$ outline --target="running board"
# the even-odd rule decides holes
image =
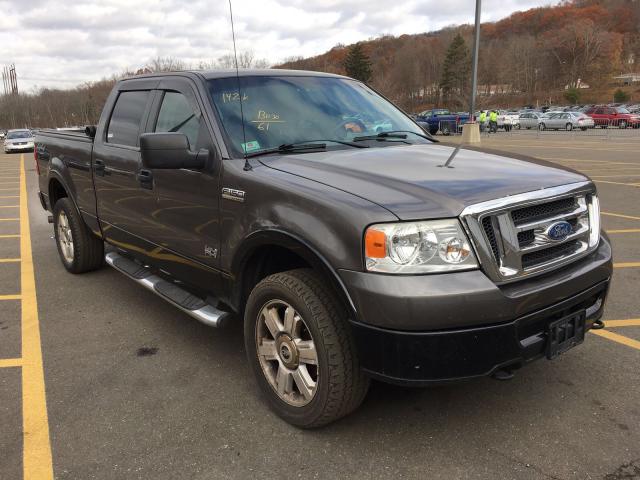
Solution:
[[[114,252],[106,253],[105,259],[108,264],[117,270],[178,308],[192,317],[208,326],[221,327],[228,319],[230,313],[218,309],[200,298],[193,295],[182,288],[154,274],[148,269]]]

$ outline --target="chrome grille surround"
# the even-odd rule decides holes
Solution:
[[[461,215],[462,222],[466,229],[483,269],[488,276],[497,283],[505,283],[547,272],[572,262],[587,255],[597,248],[600,236],[600,220],[599,205],[595,187],[591,182],[579,182],[561,186],[547,188],[471,205],[465,208]],[[511,212],[538,205],[542,206],[567,198],[575,199],[573,208],[563,209],[561,213],[550,213],[542,219],[539,215],[528,221],[518,220],[518,225],[512,218]],[[572,231],[568,236],[560,240],[553,240],[546,234],[549,227],[560,220],[572,223]],[[528,232],[529,241],[532,234],[534,239],[521,246],[522,232]],[[554,258],[553,252],[562,252]],[[566,249],[557,247],[566,245]],[[569,247],[573,242],[574,248]]]

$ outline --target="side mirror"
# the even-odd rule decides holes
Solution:
[[[176,132],[165,132],[161,133],[147,133],[140,135],[140,148],[142,163],[145,168],[154,169],[179,169],[183,168],[194,169],[201,169],[205,167],[209,152],[206,150],[201,150],[197,153],[190,151],[189,141],[186,135]]]

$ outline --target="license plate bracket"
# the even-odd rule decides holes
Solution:
[[[547,328],[547,340],[546,357],[551,360],[584,341],[586,311],[581,311],[551,322]]]

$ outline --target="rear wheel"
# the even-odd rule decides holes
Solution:
[[[92,233],[83,221],[71,200],[65,197],[56,202],[53,211],[55,238],[60,258],[65,268],[72,273],[83,273],[97,269],[102,265],[104,254],[104,242]]]
[[[360,405],[368,390],[369,380],[361,371],[356,350],[348,323],[346,310],[317,274],[311,270],[301,269],[271,275],[260,282],[252,291],[247,302],[244,321],[245,345],[249,361],[258,383],[270,406],[275,413],[291,424],[305,428],[311,428],[325,425],[350,413]]]
[[[573,128],[573,124],[571,123],[567,123],[565,127],[566,131],[571,131]]]
[[[543,131],[546,130],[546,127],[544,123],[540,123],[539,126],[539,130]]]

